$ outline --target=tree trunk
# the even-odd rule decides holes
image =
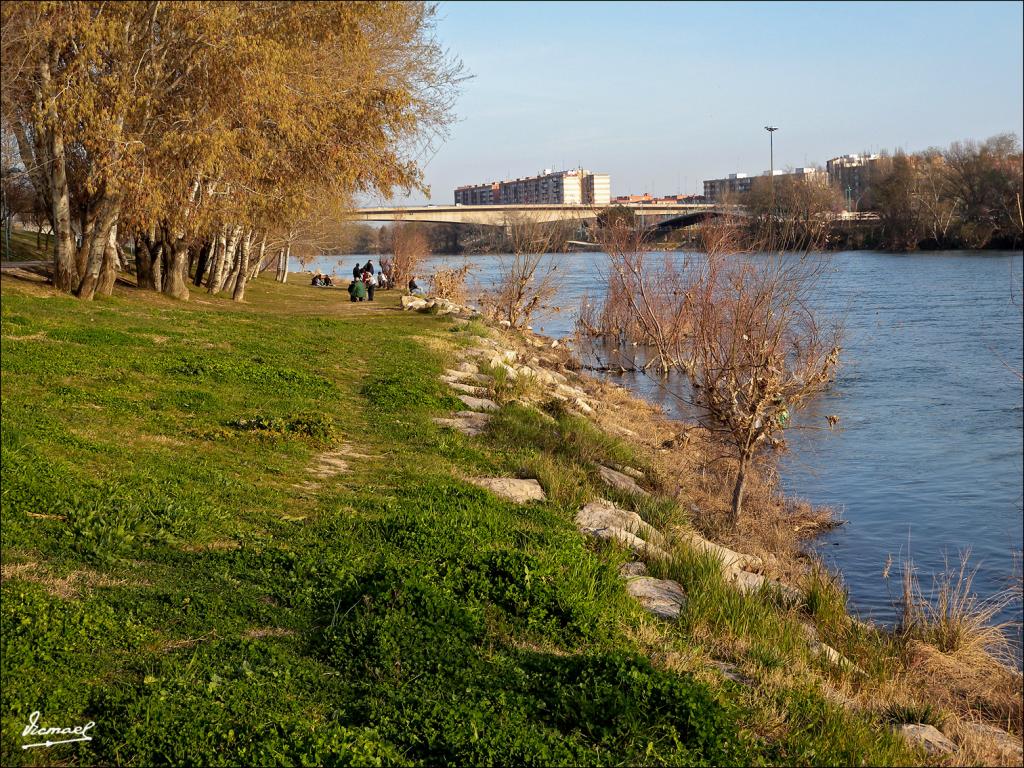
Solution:
[[[195,273],[193,281],[193,285],[197,287],[201,286],[208,267],[211,261],[210,257],[213,247],[212,241],[207,241],[202,247],[200,251]]]
[[[286,283],[288,278],[290,262],[290,242],[281,251],[278,270],[278,281],[282,283]]]
[[[222,261],[226,247],[226,237],[222,229],[219,233],[214,236],[212,243],[212,251],[210,259],[210,265],[207,272],[206,283],[208,292],[212,292],[212,286],[218,269],[221,269],[220,262]]]
[[[99,285],[100,274],[112,229],[115,225],[119,214],[119,198],[115,195],[104,194],[98,206],[98,213],[91,229],[91,236],[87,241],[84,237],[80,251],[87,250],[87,259],[76,294],[80,299],[92,301]]]
[[[151,271],[151,289],[157,292],[161,292],[163,287],[164,277],[166,271],[164,267],[166,246],[161,237],[154,243],[153,250],[153,257]]]
[[[122,268],[117,247],[117,222],[110,231],[104,253],[97,293],[108,296],[112,295],[118,272]]]
[[[239,246],[236,250],[236,256],[233,262],[232,268],[224,286],[225,290],[234,294],[242,265],[242,253],[245,249],[247,253],[251,246],[251,241],[252,231],[243,232],[245,238],[240,238]],[[246,263],[245,268],[248,268]]]
[[[264,233],[260,246],[258,257],[250,266],[249,279],[250,281],[256,279],[262,270],[265,255],[267,239],[267,234]]]
[[[744,457],[740,459],[740,463],[736,481],[733,492],[730,524],[734,531],[738,526],[742,511],[742,506],[745,487],[745,483],[748,459]]]
[[[78,284],[79,274],[75,260],[75,251],[71,221],[69,191],[66,172],[66,162],[63,141],[58,129],[49,129],[48,134],[48,154],[52,209],[55,237],[55,249],[53,279],[55,287],[60,290],[70,292]]]
[[[189,251],[187,243],[184,238],[175,238],[171,241],[169,237],[170,258],[166,274],[164,278],[162,292],[166,295],[182,300],[188,300],[189,296],[187,267]]]
[[[84,276],[87,270],[91,253],[93,238],[95,231],[99,205],[94,208],[82,213],[80,220],[81,241],[76,253],[76,268],[80,276]]]
[[[227,240],[220,259],[218,262],[216,274],[212,275],[212,279],[208,291],[213,294],[218,293],[222,288],[227,274],[232,265],[235,252],[238,246],[238,242],[240,238],[241,228],[235,226],[232,230]],[[222,243],[225,242],[222,234]]]
[[[135,252],[135,260],[137,287],[141,289],[144,288],[152,288],[152,274],[153,256],[148,239],[138,233],[135,238],[136,245]]]
[[[248,275],[250,254],[252,242],[252,231],[244,239],[239,259],[239,267],[237,272],[237,276],[233,292],[232,299],[239,302],[244,301],[246,283]]]

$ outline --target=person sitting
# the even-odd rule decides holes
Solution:
[[[323,282],[322,277],[318,271],[313,277],[311,283],[312,286],[322,286]]]
[[[331,277],[328,275],[324,275],[322,279],[322,285],[326,287],[333,287],[333,283]]]

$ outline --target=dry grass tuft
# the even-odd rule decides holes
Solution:
[[[84,591],[99,588],[108,588],[126,585],[130,583],[134,586],[147,586],[145,581],[130,581],[126,579],[113,579],[92,571],[75,571],[63,576],[55,576],[45,565],[35,562],[4,564],[0,568],[0,580],[19,579],[40,584],[53,596],[67,600],[78,598]]]

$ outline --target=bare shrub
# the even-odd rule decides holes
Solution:
[[[443,267],[436,270],[429,280],[429,292],[432,296],[449,301],[456,304],[464,305],[468,301],[467,277],[476,265],[468,262],[459,267]]]
[[[494,287],[481,295],[480,302],[484,314],[496,321],[514,328],[523,328],[529,325],[536,312],[552,308],[550,303],[557,294],[556,264],[550,254],[561,242],[561,230],[546,223],[539,223],[525,216],[506,219],[506,231],[512,253],[498,256],[498,278]]]
[[[692,360],[689,373],[696,402],[709,413],[725,443],[732,448],[738,464],[730,522],[735,528],[741,516],[746,472],[753,457],[764,448],[784,448],[783,429],[788,426],[793,411],[828,386],[838,365],[841,332],[838,325],[822,326],[811,307],[810,300],[825,263],[803,253],[781,254],[771,232],[754,247],[761,255],[743,256],[709,250],[704,267],[696,273],[692,288],[693,316]],[[788,235],[781,242],[790,242]]]
[[[430,254],[429,243],[425,233],[416,227],[412,227],[407,224],[396,224],[392,233],[392,249],[393,257],[390,262],[392,276],[395,284],[406,291],[409,282],[415,275],[420,263]]]
[[[663,375],[674,369],[689,370],[689,349],[691,306],[690,286],[692,265],[687,257],[682,260],[671,254],[663,254],[660,260],[649,259],[649,240],[642,226],[631,226],[624,221],[601,230],[601,244],[609,258],[608,291],[594,330],[606,337],[616,336],[620,342],[629,341],[653,350],[656,354],[649,357],[644,367],[655,365]]]

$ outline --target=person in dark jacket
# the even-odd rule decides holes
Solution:
[[[361,266],[357,263],[353,270],[353,280],[357,280],[361,279],[361,275],[363,270]]]
[[[364,272],[369,272],[372,276],[375,272],[375,270],[371,260],[368,260],[363,269]]]

